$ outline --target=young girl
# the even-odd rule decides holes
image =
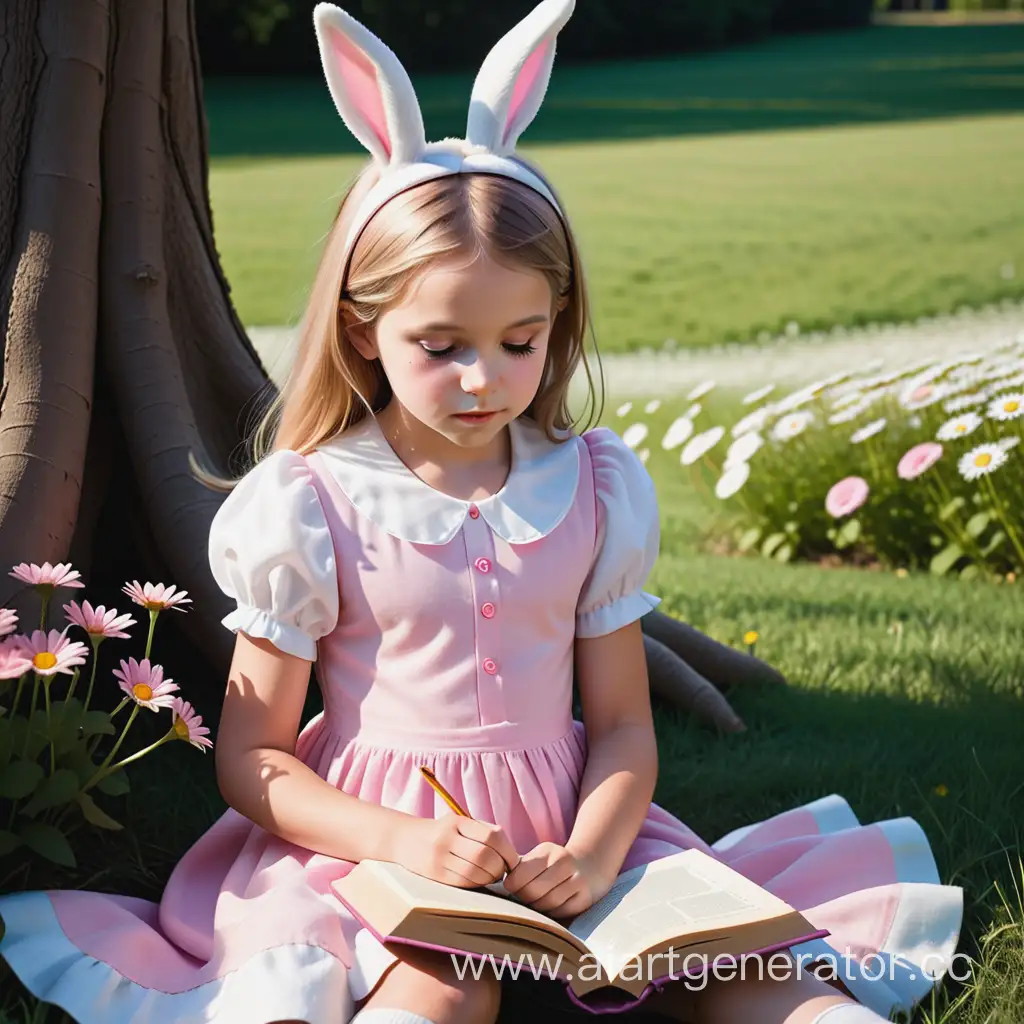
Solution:
[[[234,488],[215,519],[208,548],[213,575],[239,605],[224,623],[238,635],[215,751],[218,781],[230,808],[176,866],[160,904],[90,892],[22,893],[0,899],[6,930],[0,951],[33,994],[64,1007],[80,1024],[344,1024],[491,1024],[499,1013],[499,985],[494,977],[460,979],[442,954],[389,950],[358,926],[329,888],[363,857],[393,860],[422,875],[467,888],[500,879],[519,899],[558,918],[578,914],[607,892],[618,872],[694,846],[719,858],[800,909],[831,936],[793,948],[792,971],[670,986],[643,1004],[681,1021],[856,1024],[914,1006],[949,964],[961,922],[961,890],[940,885],[926,836],[910,818],[862,825],[836,794],[738,830],[710,845],[651,801],[657,761],[639,619],[657,600],[642,590],[660,543],[655,491],[642,463],[609,429],[573,432],[566,395],[582,354],[587,312],[582,267],[563,207],[544,177],[514,154],[515,141],[541,105],[557,36],[573,0],[546,0],[493,49],[474,84],[466,139],[426,145],[417,99],[398,59],[362,26],[329,4],[316,7],[315,21],[328,82],[343,118],[374,158],[346,197],[326,244],[290,378],[260,440],[273,448]],[[471,816],[453,816],[418,772],[428,765]],[[298,731],[312,663],[325,711]],[[832,984],[794,968],[797,954],[832,961]],[[570,716],[575,665],[585,721]]]

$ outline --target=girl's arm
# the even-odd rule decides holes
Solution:
[[[341,792],[293,755],[309,680],[311,662],[280,651],[271,642],[238,632],[215,749],[216,776],[222,794],[229,805],[267,831],[301,847],[344,860],[397,860],[403,830],[418,819],[405,813],[385,808]]]
[[[588,748],[576,820],[566,847],[578,859],[588,862],[609,885],[614,880],[647,815],[657,776],[657,753],[641,627],[639,619],[604,636],[576,639],[575,648],[576,668]]]

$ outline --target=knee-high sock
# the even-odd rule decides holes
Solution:
[[[831,1005],[813,1018],[812,1024],[877,1024],[886,1020],[867,1007],[859,1004],[844,1003]]]
[[[401,1009],[368,1007],[358,1012],[351,1020],[351,1024],[435,1024],[427,1018],[413,1012]]]

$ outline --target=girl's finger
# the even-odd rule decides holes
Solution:
[[[500,827],[484,822],[469,818],[458,818],[457,829],[461,835],[487,846],[495,851],[509,870],[514,869],[521,859],[508,837]]]
[[[573,876],[576,867],[570,862],[560,862],[547,867],[515,893],[518,897],[532,906],[538,900]]]
[[[471,887],[484,886],[495,881],[495,877],[471,862],[464,859],[451,852],[445,859],[442,867],[458,878],[458,882],[452,883],[462,887]]]
[[[472,839],[459,835],[452,842],[450,848],[453,854],[492,875],[489,881],[504,874],[505,868],[505,861],[490,847],[482,844]]]
[[[535,901],[530,902],[530,906],[537,911],[551,915],[558,908],[570,901],[580,893],[580,881],[574,877],[570,877],[551,888],[547,893]]]

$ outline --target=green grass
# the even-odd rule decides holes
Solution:
[[[524,152],[540,162],[560,190],[581,242],[600,343],[609,352],[661,345],[669,336],[684,345],[707,345],[781,331],[793,319],[805,329],[903,319],[1024,295],[1024,26],[992,29],[874,30],[845,35],[775,40],[749,49],[655,61],[559,69],[543,111],[524,139]],[[211,178],[217,240],[242,319],[252,325],[297,321],[324,235],[359,160],[319,81],[211,82],[207,96],[214,160]],[[420,84],[429,136],[462,132],[469,81],[462,75],[430,78]]]
[[[965,987],[948,981],[915,1015],[915,1024],[1017,1024],[1024,991],[1024,867],[1020,862],[1024,796],[1024,656],[1020,643],[1024,589],[881,573],[783,565],[755,559],[723,559],[700,551],[711,513],[670,459],[651,458],[662,511],[662,554],[648,587],[663,598],[663,609],[738,647],[745,630],[759,630],[758,654],[782,670],[790,684],[784,689],[738,691],[730,696],[749,728],[745,734],[716,738],[671,709],[656,709],[661,767],[656,799],[710,841],[745,823],[835,791],[846,797],[862,822],[910,815],[922,825],[932,843],[943,883],[964,886],[966,918],[959,949],[981,962],[976,979]],[[161,749],[133,769],[132,792],[115,815],[130,826],[123,834],[88,836],[76,873],[41,868],[0,883],[0,889],[77,886],[157,899],[174,863],[225,808],[215,784],[212,758]],[[185,679],[206,721],[217,722],[222,683],[184,665],[176,632],[159,633],[154,653]],[[0,1024],[59,1024],[64,1015],[40,1010],[34,1019],[21,991],[0,964]],[[676,411],[667,404],[646,418],[658,438]],[[526,990],[513,990],[506,1020],[517,1020],[534,1005],[521,1003]],[[313,687],[304,720],[320,709]],[[622,429],[609,409],[603,421]]]

